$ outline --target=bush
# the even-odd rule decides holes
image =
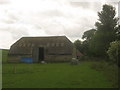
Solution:
[[[107,53],[111,61],[119,65],[120,67],[120,64],[118,60],[119,60],[120,54],[120,41],[113,41],[115,42],[111,42],[110,45],[109,49],[108,49]]]

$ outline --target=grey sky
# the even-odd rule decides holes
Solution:
[[[57,35],[62,36],[60,35],[65,35],[72,41],[79,39],[82,37],[84,31],[94,28],[94,24],[97,20],[98,19],[97,12],[101,10],[103,4],[106,3],[106,1],[106,0],[101,1],[99,0],[95,0],[92,2],[77,0],[0,0],[0,48],[10,48],[11,45],[17,40],[24,36],[48,36]],[[109,3],[113,5],[113,6],[117,6],[117,0],[113,2],[112,2],[108,0],[107,1]]]

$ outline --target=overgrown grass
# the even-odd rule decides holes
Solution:
[[[103,75],[105,75],[108,80],[110,81],[108,82],[112,82],[112,86],[116,88],[118,88],[118,66],[115,64],[109,62],[101,61],[94,61],[91,67],[96,70],[103,73]]]
[[[82,62],[78,65],[71,65],[68,63],[63,63],[45,64],[36,64],[38,63],[30,64],[21,63],[19,64],[3,64],[3,88],[112,88],[113,86],[112,87],[113,82],[108,81],[106,77],[99,71],[94,70],[91,66],[93,63],[94,62],[90,62],[86,61],[88,62]]]

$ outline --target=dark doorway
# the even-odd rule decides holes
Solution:
[[[39,61],[44,61],[44,48],[43,47],[39,47],[39,51],[38,58],[39,56]]]

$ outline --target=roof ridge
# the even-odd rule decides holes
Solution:
[[[33,37],[35,36],[31,37],[21,37],[24,38],[45,38],[56,37],[67,37],[65,35],[63,36],[39,36]]]

